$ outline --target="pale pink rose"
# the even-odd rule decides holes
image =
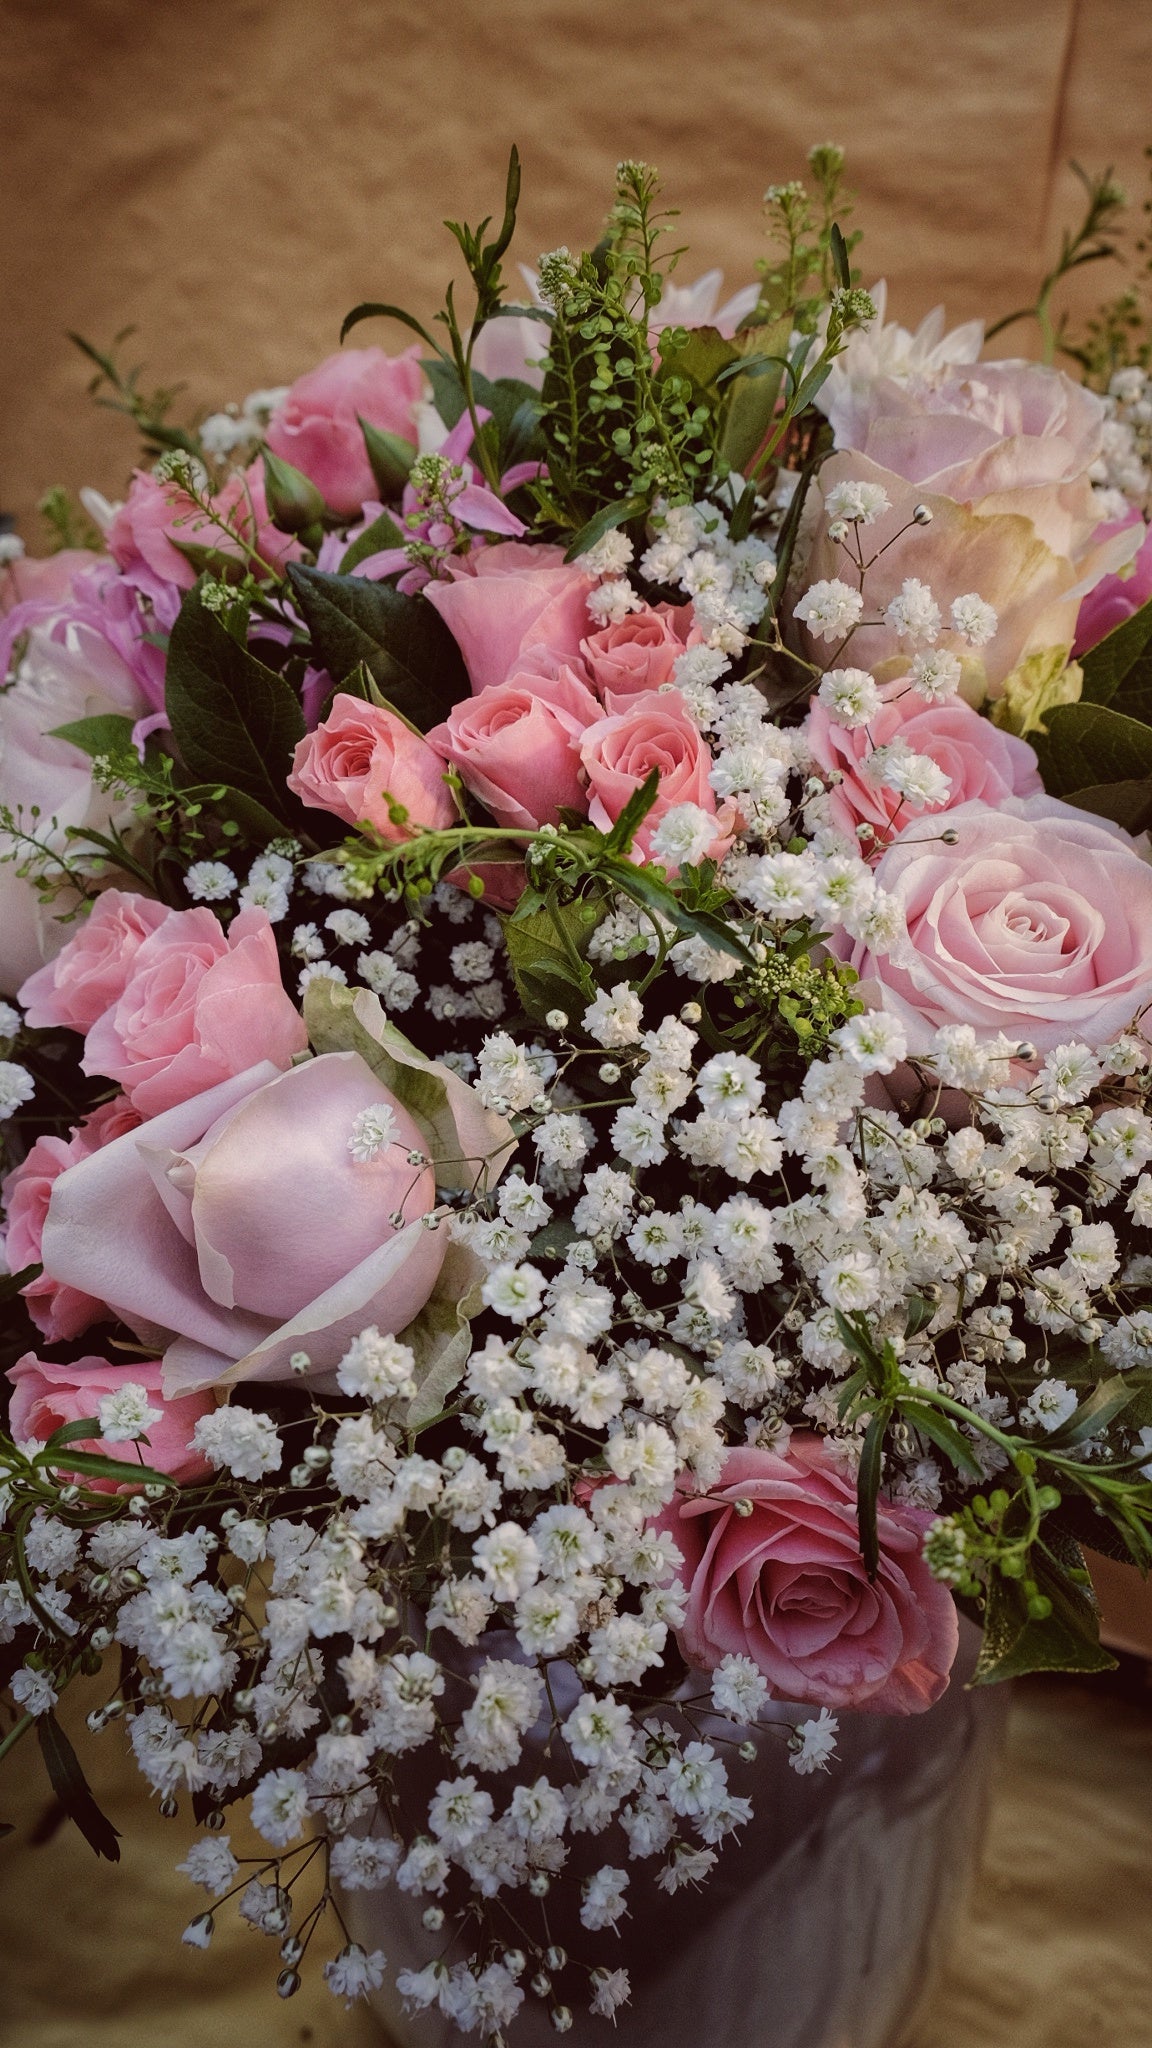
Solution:
[[[621,697],[655,689],[673,680],[674,663],[692,642],[694,623],[693,606],[661,604],[655,607],[647,605],[585,638],[581,648],[595,688],[603,696]],[[702,637],[696,630],[696,642]]]
[[[428,583],[423,593],[449,627],[463,655],[474,693],[508,678],[519,656],[530,647],[544,645],[566,661],[577,658],[589,624],[586,600],[597,580],[577,563],[566,564],[560,547],[512,540],[477,550],[450,581]]]
[[[587,799],[580,777],[580,738],[601,717],[601,706],[571,668],[557,661],[549,675],[546,650],[532,650],[535,668],[516,668],[508,680],[454,706],[446,722],[428,733],[429,744],[457,768],[466,786],[484,803],[499,824],[525,829],[558,822],[561,807],[584,811]]]
[[[441,829],[453,824],[457,812],[444,780],[441,755],[393,712],[341,691],[334,698],[327,718],[297,744],[288,786],[306,806],[323,809],[352,825],[368,824],[389,844],[409,839],[420,828]],[[408,822],[394,823],[388,799],[408,812]]]
[[[53,961],[32,975],[20,988],[19,999],[33,1028],[66,1027],[83,1034],[120,998],[131,974],[135,958],[146,938],[171,914],[165,905],[136,893],[111,888],[98,897],[89,914]]]
[[[377,347],[339,351],[296,380],[269,425],[265,440],[273,453],[310,477],[332,512],[346,517],[358,514],[363,503],[378,494],[358,417],[415,445],[414,409],[424,393],[419,344],[393,358]]]
[[[160,1419],[147,1427],[147,1442],[109,1442],[100,1437],[78,1439],[71,1448],[79,1452],[107,1456],[125,1464],[140,1461],[186,1485],[210,1478],[212,1467],[191,1445],[195,1425],[216,1406],[210,1393],[194,1393],[166,1399],[161,1389],[162,1367],[160,1361],[114,1363],[97,1356],[83,1356],[66,1365],[45,1361],[28,1351],[7,1372],[12,1390],[8,1430],[18,1442],[44,1442],[62,1426],[97,1415],[100,1399],[116,1392],[128,1382],[144,1387],[151,1407],[160,1409]],[[120,1491],[120,1481],[83,1474],[83,1484],[88,1489],[104,1493]]]
[[[668,810],[688,802],[717,817],[717,834],[708,854],[718,859],[730,845],[735,821],[729,812],[717,815],[717,804],[708,779],[713,760],[678,691],[642,693],[628,700],[626,708],[599,720],[582,735],[580,755],[588,780],[590,821],[603,831],[610,829],[634,792],[643,785],[654,768],[659,772],[658,795],[634,839],[633,858],[647,859],[653,831]]]
[[[200,907],[169,912],[137,949],[121,994],[87,1031],[82,1070],[118,1081],[142,1116],[153,1116],[265,1059],[282,1068],[308,1046],[303,1020],[283,987],[272,925],[263,909],[245,908],[236,915],[226,933],[210,909]]]
[[[1082,599],[1100,580],[1130,559],[1138,538],[1128,530],[1099,539],[1088,479],[997,493],[963,503],[881,467],[869,457],[848,450],[831,456],[821,469],[818,498],[842,482],[861,481],[882,486],[892,507],[862,535],[869,560],[865,590],[867,618],[881,616],[908,577],[927,583],[942,613],[944,644],[960,654],[965,663],[964,694],[974,702],[1001,696],[1006,676],[1029,655],[1071,650]],[[888,624],[863,625],[854,632],[845,659],[895,676],[907,670],[909,646]],[[956,597],[978,594],[997,612],[997,631],[983,647],[971,650],[950,637],[949,609]],[[843,548],[828,538],[827,522],[818,503],[812,548],[793,594],[824,578],[854,578]],[[829,658],[828,644],[807,641],[823,666]],[[932,515],[929,526],[915,524],[912,514],[922,504]]]
[[[706,1495],[681,1493],[659,1519],[685,1557],[679,1576],[689,1598],[679,1646],[689,1665],[714,1671],[726,1655],[748,1655],[769,1683],[771,1697],[839,1709],[905,1715],[931,1708],[945,1690],[958,1645],[957,1613],[949,1590],[931,1576],[920,1552],[931,1514],[881,1498],[878,1505],[879,1566],[870,1583],[860,1552],[854,1482],[835,1466],[818,1437],[795,1434],[785,1455],[754,1447],[729,1450],[719,1481]],[[738,1501],[751,1501],[752,1514],[737,1514]]]
[[[65,1138],[42,1135],[0,1185],[7,1224],[4,1254],[10,1271],[16,1273],[41,1262],[42,1233],[53,1184],[61,1173],[142,1121],[122,1095],[99,1107]],[[42,1273],[20,1292],[33,1322],[52,1344],[74,1338],[108,1312],[104,1302],[74,1289],[59,1285]]]
[[[44,1269],[52,1280],[104,1298],[145,1343],[178,1340],[165,1353],[166,1385],[206,1385],[232,1378],[289,1378],[292,1353],[305,1350],[316,1373],[332,1372],[353,1336],[371,1323],[392,1334],[404,1327],[429,1299],[448,1250],[448,1231],[427,1229],[422,1219],[435,1203],[435,1169],[412,1167],[409,1151],[428,1153],[428,1138],[359,1054],[327,1053],[280,1073],[267,1061],[166,1111],[65,1172],[54,1184],[42,1236]],[[359,1114],[385,1106],[395,1118],[395,1140],[373,1158],[356,1160],[349,1149]]]
[[[231,475],[212,500],[212,513],[202,510],[178,484],[139,470],[134,474],[127,499],[110,523],[107,535],[109,549],[120,568],[130,575],[143,572],[145,584],[150,588],[149,575],[184,590],[193,588],[200,566],[180,549],[189,548],[244,561],[258,575],[274,572],[302,554],[300,544],[274,527],[266,502],[263,466],[257,461],[244,473]]]
[[[904,1021],[910,1052],[928,1051],[933,1032],[943,1025],[968,1024],[989,1038],[1001,1032],[1046,1052],[1070,1040],[1101,1046],[1131,1025],[1152,999],[1152,869],[1122,828],[1045,795],[1003,799],[996,808],[975,801],[949,813],[958,841],[947,846],[932,821],[913,822],[896,838],[875,869],[877,883],[894,897],[907,923],[908,946],[894,957],[880,956],[839,932],[828,945],[882,991],[883,1006]]]
[[[1078,615],[1073,653],[1077,658],[1089,650],[1152,598],[1152,529],[1146,525],[1134,509],[1129,519],[1100,526],[1096,537],[1103,542],[1137,528],[1138,550],[1126,574],[1106,575],[1083,600]]]
[[[842,778],[827,794],[828,811],[835,828],[852,839],[861,823],[872,825],[877,839],[862,846],[865,854],[881,849],[893,832],[906,826],[913,818],[896,792],[869,777],[868,764],[873,749],[901,739],[917,753],[931,758],[949,778],[952,788],[943,804],[924,806],[924,814],[935,815],[976,799],[992,806],[1011,796],[1026,796],[1043,791],[1035,751],[1027,742],[1000,730],[960,699],[932,706],[914,692],[904,678],[882,688],[887,701],[867,728],[849,729],[832,721],[824,705],[814,698],[802,734],[816,764],[826,775],[837,774]]]

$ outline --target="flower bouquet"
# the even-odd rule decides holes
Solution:
[[[39,561],[2,536],[2,932],[8,1422],[0,1443],[0,1754],[37,1739],[56,1796],[100,1856],[119,1852],[56,1709],[72,1681],[100,1682],[87,1730],[120,1724],[163,1812],[195,1825],[180,1867],[209,1897],[183,1938],[205,1948],[226,1900],[276,1945],[282,1997],[317,1956],[336,1995],[380,1994],[486,2040],[630,2017],[627,1927],[691,1927],[697,1886],[756,1890],[756,1806],[833,1800],[838,1758],[924,1716],[927,1732],[1013,1674],[1106,1668],[1082,1543],[1146,1566],[1152,1555],[1152,879],[1144,827],[1152,822],[1152,394],[1138,285],[1075,336],[1052,310],[1061,275],[1114,249],[1119,194],[1102,179],[1036,305],[1047,360],[985,359],[983,326],[902,328],[857,280],[839,150],[814,149],[811,182],[770,188],[761,276],[717,311],[718,276],[681,288],[653,172],[628,161],[595,251],[553,250],[506,296],[520,173],[513,153],[501,226],[450,224],[469,283],[428,328],[390,303],[358,305],[342,330],[387,320],[415,337],[399,356],[360,346],[188,428],[115,357],[92,349],[97,393],[136,423],[147,452],[122,501],[46,499],[61,547]],[[873,1819],[880,1835],[913,1781],[888,1768]],[[232,1846],[239,1801],[259,1847]]]

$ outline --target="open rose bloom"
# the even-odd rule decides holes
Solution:
[[[95,547],[35,564],[0,536],[0,1143],[6,1351],[0,1371],[0,1751],[34,1726],[61,1776],[53,1717],[71,1677],[117,1656],[115,1719],[157,1799],[186,1826],[179,1869],[200,1892],[183,1939],[200,1950],[229,1906],[280,1944],[278,1992],[290,1998],[316,1955],[337,1997],[378,1999],[395,2043],[593,2041],[824,2048],[896,2038],[973,1851],[1006,1679],[1111,1663],[1082,1542],[1152,1565],[1152,378],[1134,359],[1080,375],[988,351],[982,323],[899,325],[887,298],[797,261],[727,295],[718,274],[651,270],[654,173],[620,164],[607,255],[552,249],[513,307],[502,211],[458,234],[476,284],[393,354],[354,331],[399,309],[366,301],[345,322],[353,346],[187,426],[114,504],[84,491]],[[769,187],[771,232],[835,214],[841,152],[818,147],[811,195]],[[230,1807],[261,1846],[241,1869]],[[113,1840],[72,1793],[94,1847]]]

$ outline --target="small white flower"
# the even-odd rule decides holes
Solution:
[[[263,1778],[252,1793],[250,1804],[251,1819],[255,1828],[274,1848],[285,1848],[300,1836],[307,1821],[309,1806],[307,1782],[302,1773],[294,1769],[283,1768],[273,1770]]]
[[[962,676],[962,664],[957,656],[945,649],[933,648],[914,657],[909,671],[914,691],[930,703],[947,702],[956,695]]]
[[[415,1358],[412,1350],[392,1335],[382,1335],[375,1326],[369,1326],[355,1338],[342,1358],[337,1369],[337,1383],[343,1392],[379,1403],[414,1391]]]
[[[579,559],[579,567],[591,575],[605,577],[620,577],[633,560],[634,550],[632,542],[626,535],[618,530],[611,530],[591,547],[585,550]]]
[[[540,1555],[534,1539],[516,1523],[505,1522],[479,1538],[473,1547],[473,1561],[497,1600],[515,1600],[530,1589],[540,1576]]]
[[[7,566],[23,557],[25,553],[25,543],[19,535],[9,532],[0,534],[0,566]]]
[[[196,902],[212,902],[224,900],[238,888],[237,878],[231,869],[222,861],[204,860],[191,864],[185,876],[185,887],[190,897]]]
[[[814,637],[828,641],[844,639],[860,621],[865,603],[861,593],[838,578],[816,581],[803,595],[795,607],[795,617],[805,623]]]
[[[630,986],[611,991],[602,991],[585,1011],[582,1019],[583,1027],[596,1041],[607,1049],[620,1049],[635,1044],[638,1040],[643,1019],[643,1005],[640,997]]]
[[[1041,1382],[1020,1409],[1020,1420],[1024,1427],[1052,1432],[1059,1428],[1075,1411],[1078,1405],[1078,1398],[1075,1390],[1059,1379],[1053,1378]]]
[[[19,1063],[8,1060],[0,1060],[0,1123],[9,1120],[22,1105],[31,1100],[35,1092],[35,1084],[32,1076],[26,1068]]]
[[[994,636],[998,627],[998,616],[994,608],[974,592],[957,597],[951,604],[951,617],[954,630],[972,647],[985,646]]]
[[[696,865],[703,860],[717,835],[716,817],[692,802],[673,806],[661,820],[652,836],[650,849],[653,857],[670,869]]]
[[[831,1041],[851,1063],[865,1073],[890,1073],[907,1053],[906,1033],[897,1019],[883,1012],[877,1011],[856,1016],[832,1033]]]
[[[852,480],[837,484],[828,492],[825,502],[825,510],[829,520],[842,520],[866,526],[873,523],[891,508],[889,496],[882,485],[861,480]]]
[[[10,1677],[9,1686],[13,1699],[21,1710],[38,1718],[52,1709],[57,1704],[58,1696],[46,1672],[25,1663]]]
[[[789,1764],[799,1775],[808,1775],[819,1769],[826,1769],[835,1749],[838,1732],[838,1721],[828,1708],[821,1708],[818,1717],[796,1724],[789,1746]]]
[[[236,1477],[254,1480],[279,1469],[282,1458],[282,1444],[275,1426],[269,1417],[245,1406],[219,1406],[197,1421],[193,1432],[192,1445],[215,1467],[229,1470]]]
[[[162,1419],[162,1409],[151,1406],[147,1390],[139,1383],[128,1380],[113,1393],[100,1398],[97,1409],[100,1437],[110,1443],[133,1441],[146,1434],[152,1424]]]
[[[631,612],[641,609],[644,602],[625,578],[613,578],[600,584],[587,598],[587,609],[596,626],[603,627],[619,623]]]
[[[360,1110],[354,1118],[347,1146],[350,1157],[356,1164],[370,1164],[398,1141],[398,1123],[392,1107],[386,1102],[380,1101]]]
[[[338,943],[350,945],[367,945],[371,938],[371,928],[367,919],[360,913],[348,908],[343,908],[330,913],[324,920],[325,928],[333,934]]]
[[[901,589],[890,601],[885,612],[886,623],[901,637],[910,641],[931,644],[937,639],[942,624],[939,607],[929,587],[917,578],[906,578],[902,584]]]
[[[881,708],[882,700],[879,688],[869,671],[853,667],[831,668],[825,672],[817,693],[818,699],[835,723],[850,729],[866,726],[876,717]]]

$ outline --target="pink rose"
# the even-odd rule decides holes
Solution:
[[[28,1351],[6,1373],[13,1387],[8,1428],[16,1441],[45,1442],[59,1427],[97,1415],[100,1399],[131,1383],[144,1387],[151,1407],[161,1409],[160,1419],[148,1426],[148,1443],[140,1442],[139,1455],[144,1463],[186,1485],[210,1478],[212,1466],[191,1445],[196,1422],[215,1408],[212,1395],[199,1392],[167,1399],[161,1391],[161,1365],[158,1361],[115,1364],[97,1356],[85,1356],[63,1365],[42,1360]],[[110,1442],[98,1437],[77,1440],[73,1448],[81,1452],[102,1455],[127,1463],[136,1462],[136,1448],[132,1442]],[[84,1486],[98,1492],[117,1492],[118,1481],[84,1475]]]
[[[169,911],[137,950],[121,994],[88,1030],[81,1064],[86,1073],[104,1075],[120,1083],[142,1116],[152,1116],[265,1059],[282,1068],[308,1046],[303,1020],[283,988],[273,928],[264,910],[253,907],[239,911],[226,933],[210,909],[199,907],[185,911]]]
[[[288,786],[307,806],[323,809],[352,825],[368,824],[389,844],[411,838],[415,828],[445,828],[454,822],[457,812],[444,780],[442,757],[394,712],[341,691],[334,697],[327,719],[297,744]],[[408,812],[409,824],[393,822],[388,799]]]
[[[516,669],[508,680],[454,706],[447,722],[428,734],[429,742],[457,768],[466,786],[485,804],[499,824],[525,829],[558,822],[561,806],[584,811],[587,798],[580,779],[580,738],[601,715],[601,707],[571,668],[557,661],[551,664],[555,672],[549,676],[546,650],[532,650],[528,660],[537,657],[537,671]]]
[[[35,1028],[66,1027],[83,1034],[119,1000],[130,977],[136,957],[146,938],[171,914],[165,905],[132,892],[110,889],[98,897],[90,913],[54,960],[31,976],[19,990],[19,999],[26,1011],[28,1023]]]
[[[414,407],[425,391],[418,344],[396,357],[389,357],[378,347],[339,351],[296,380],[269,425],[266,437],[268,448],[312,480],[333,513],[352,517],[378,493],[358,417],[415,445]]]
[[[840,932],[828,944],[863,977],[881,985],[884,1007],[903,1020],[911,1052],[927,1051],[934,1031],[944,1025],[971,1024],[980,1035],[1006,1034],[1046,1052],[1069,1040],[1100,1046],[1130,1026],[1152,999],[1152,869],[1120,827],[1044,795],[1003,799],[996,808],[974,801],[949,813],[957,844],[945,845],[931,821],[910,824],[894,841],[875,869],[877,884],[893,895],[907,922],[908,950],[893,957],[875,955]]]
[[[45,1271],[52,1280],[104,1298],[147,1344],[175,1340],[164,1353],[167,1388],[249,1379],[287,1379],[293,1353],[305,1350],[316,1374],[331,1374],[354,1335],[370,1324],[395,1334],[425,1306],[446,1261],[462,1250],[422,1220],[434,1208],[437,1171],[445,1182],[484,1178],[486,1160],[496,1178],[512,1143],[506,1124],[485,1111],[464,1081],[413,1052],[384,1019],[378,1003],[362,991],[357,1014],[373,1017],[381,1043],[406,1047],[401,1064],[417,1067],[438,1085],[426,1094],[437,1123],[420,1124],[356,1051],[327,1053],[279,1073],[267,1060],[162,1114],[61,1174],[53,1187],[42,1238]],[[374,1152],[363,1130],[364,1113],[391,1121],[391,1132]],[[413,1150],[435,1163],[413,1167]]]
[[[929,756],[950,779],[951,790],[944,804],[924,807],[932,815],[977,799],[994,806],[1009,796],[1026,796],[1043,791],[1035,753],[1029,743],[997,728],[960,699],[932,706],[911,690],[905,678],[884,688],[888,700],[870,726],[851,730],[832,721],[824,705],[814,698],[802,733],[818,768],[842,778],[828,793],[829,814],[837,830],[854,839],[859,824],[872,824],[878,839],[862,848],[866,854],[881,849],[890,837],[894,818],[899,830],[912,820],[896,792],[870,779],[866,769],[872,749],[902,738],[916,753]]]
[[[186,590],[193,588],[199,570],[181,548],[192,548],[246,562],[259,574],[280,568],[302,554],[300,544],[275,528],[268,511],[262,465],[257,461],[243,474],[232,474],[212,500],[212,513],[202,510],[175,481],[162,481],[149,472],[135,472],[126,502],[119,508],[107,532],[108,547],[117,563],[128,575],[142,574],[144,586],[151,592],[151,577]],[[241,539],[255,554],[254,560],[241,544]]]
[[[633,794],[656,768],[659,772],[659,793],[634,840],[633,857],[647,858],[654,829],[670,809],[689,802],[717,816],[716,800],[708,778],[713,763],[709,750],[677,691],[641,693],[628,701],[627,708],[599,720],[584,733],[580,750],[591,799],[588,815],[600,830],[609,830]],[[726,813],[717,817],[717,836],[709,850],[711,857],[720,857],[730,844],[735,819]]]
[[[1107,541],[1138,527],[1139,548],[1127,573],[1105,576],[1083,600],[1078,616],[1073,654],[1079,658],[1152,598],[1152,527],[1147,527],[1134,509],[1129,519],[1104,525],[1097,529],[1097,540]]]
[[[476,551],[452,581],[428,583],[423,593],[453,633],[466,663],[474,692],[507,679],[520,655],[531,646],[544,645],[565,660],[577,657],[589,623],[586,599],[597,581],[576,563],[566,564],[560,547],[508,540]]]
[[[43,1226],[54,1182],[62,1172],[140,1123],[140,1118],[122,1095],[98,1108],[64,1139],[50,1134],[40,1137],[1,1184],[7,1224],[5,1255],[9,1270],[15,1273],[41,1263]],[[73,1338],[108,1312],[104,1301],[55,1282],[42,1273],[22,1290],[22,1296],[37,1327],[52,1344]]]
[[[719,1483],[707,1495],[679,1494],[657,1524],[671,1534],[685,1558],[679,1577],[687,1593],[687,1613],[678,1637],[684,1657],[695,1668],[714,1671],[726,1655],[748,1655],[766,1679],[774,1698],[867,1712],[911,1715],[930,1708],[945,1690],[958,1645],[958,1617],[949,1590],[931,1576],[921,1556],[921,1542],[931,1514],[881,1499],[878,1512],[879,1568],[870,1583],[860,1554],[855,1486],[833,1463],[820,1440],[806,1433],[793,1436],[786,1456],[755,1447],[728,1451]],[[735,1502],[751,1501],[752,1514],[737,1515]]]
[[[672,681],[675,661],[688,647],[695,620],[692,605],[645,607],[585,638],[581,647],[595,688],[603,695],[625,696],[658,689],[661,685]]]

